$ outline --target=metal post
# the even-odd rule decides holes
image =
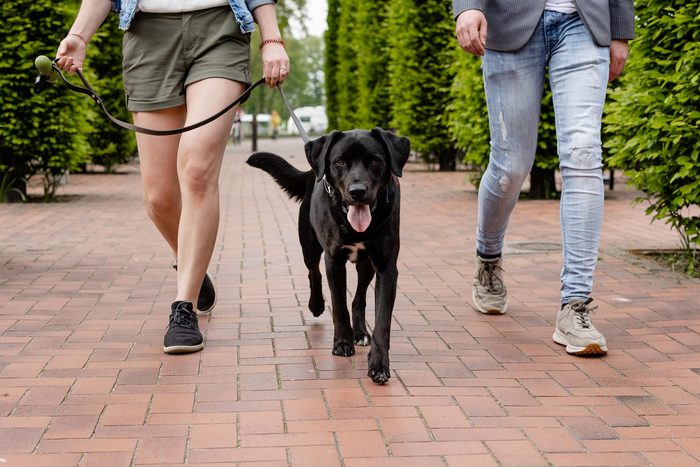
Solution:
[[[257,138],[257,113],[254,113],[252,119],[252,131],[251,135],[252,141],[252,152],[257,152],[258,143]]]

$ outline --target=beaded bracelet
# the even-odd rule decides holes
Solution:
[[[261,49],[267,44],[272,43],[276,43],[281,44],[284,48],[285,44],[285,41],[281,38],[273,38],[269,39],[261,40],[260,45],[260,49]]]

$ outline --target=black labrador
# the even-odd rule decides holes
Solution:
[[[397,287],[397,259],[399,251],[399,221],[400,191],[398,179],[409,156],[410,147],[409,140],[379,128],[371,130],[336,131],[307,143],[305,147],[306,156],[313,170],[302,172],[277,155],[268,153],[255,153],[247,160],[248,164],[268,172],[291,198],[301,202],[298,226],[305,264],[309,270],[310,296],[308,306],[314,316],[320,316],[325,308],[319,266],[321,254],[325,252],[326,275],[331,293],[334,334],[333,355],[350,356],[355,353],[354,344],[365,346],[371,344],[368,360],[368,375],[375,383],[384,384],[390,377],[389,364],[390,328]],[[375,289],[375,323],[373,335],[369,335],[365,321],[366,291],[375,274],[377,278]],[[346,264],[348,260],[355,264],[358,275],[357,289],[352,304],[352,326],[346,300]]]

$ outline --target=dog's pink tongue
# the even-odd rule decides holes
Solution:
[[[371,221],[371,215],[369,205],[362,204],[364,205],[353,205],[349,206],[347,217],[348,221],[354,230],[358,232],[364,232],[368,227]]]

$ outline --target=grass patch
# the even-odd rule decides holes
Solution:
[[[633,252],[637,255],[652,259],[659,264],[672,271],[681,273],[693,278],[700,278],[700,255],[698,255],[698,251],[694,249],[690,251],[678,249],[679,250],[637,250]]]

